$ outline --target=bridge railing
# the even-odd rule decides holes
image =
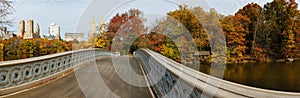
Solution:
[[[44,56],[25,59],[9,61],[0,62],[0,95],[3,95],[11,93],[18,90],[23,89],[29,88],[30,83],[42,80],[44,78],[56,76],[68,70],[72,69],[78,65],[92,59],[96,57],[108,55],[114,55],[114,54],[103,50],[97,49],[86,49],[82,50],[77,50],[66,52],[49,55]],[[45,80],[48,81],[50,80]]]
[[[133,54],[137,57],[139,57],[144,64],[143,68],[147,74],[148,82],[155,85],[151,86],[158,97],[177,98],[185,98],[189,97],[194,98],[200,98],[202,93],[205,96],[210,96],[212,95],[216,97],[224,97],[235,98],[246,97],[271,98],[278,97],[282,98],[291,97],[300,98],[300,93],[296,93],[277,91],[256,88],[235,83],[227,81],[207,75],[198,71],[189,68],[185,66],[167,58],[159,54],[148,49],[141,49],[137,51]],[[209,90],[202,92],[209,87]]]

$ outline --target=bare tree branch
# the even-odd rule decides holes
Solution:
[[[15,11],[12,4],[13,4],[13,2],[8,0],[0,0],[0,25],[3,26],[12,26],[12,20],[7,18],[9,17],[8,16],[12,14],[13,14],[14,10]]]

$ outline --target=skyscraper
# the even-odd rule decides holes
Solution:
[[[30,39],[34,38],[34,31],[33,33],[34,27],[34,21],[30,19],[28,21],[27,19],[26,26],[26,33],[24,35],[24,39]]]
[[[54,36],[56,40],[57,39],[60,39],[61,38],[60,35],[60,26],[54,23],[53,24],[52,22],[48,28],[48,32],[49,36]]]
[[[94,15],[91,20],[90,27],[90,31],[89,36],[93,36],[97,31],[96,21],[95,20]]]
[[[88,40],[89,42],[93,42],[97,32],[97,27],[96,22],[94,16],[93,16],[90,23],[90,31],[88,35]]]
[[[19,22],[18,29],[18,37],[23,38],[24,37],[25,29],[25,21],[24,20],[20,20]]]
[[[36,26],[34,36],[35,34],[34,38],[40,38],[40,27],[38,23]]]

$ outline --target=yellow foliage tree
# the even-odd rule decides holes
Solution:
[[[180,54],[178,50],[174,44],[170,43],[165,43],[167,44],[163,44],[161,47],[161,49],[160,53],[165,56],[174,60],[179,61],[180,57]]]
[[[101,37],[96,37],[95,40],[95,47],[98,48],[105,49],[106,47],[106,43],[105,39],[99,38]]]

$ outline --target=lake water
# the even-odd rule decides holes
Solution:
[[[300,62],[298,61],[296,62],[282,62],[262,63],[258,63],[238,64],[231,64],[227,65],[225,70],[224,73],[223,79],[237,83],[254,87],[262,88],[267,89],[280,91],[295,92],[300,92]],[[202,65],[200,71],[205,73],[208,74],[209,72],[210,66],[204,65]]]

